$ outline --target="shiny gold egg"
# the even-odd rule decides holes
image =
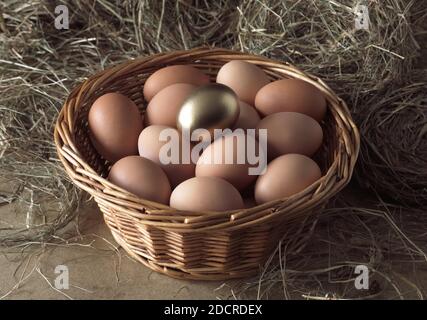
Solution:
[[[177,128],[182,131],[187,130],[191,133],[196,129],[207,129],[212,137],[215,129],[219,129],[232,128],[238,118],[240,110],[237,96],[231,88],[221,84],[208,84],[197,89],[185,100],[177,116]]]

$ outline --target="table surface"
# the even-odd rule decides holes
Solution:
[[[157,299],[214,299],[218,297],[216,289],[222,282],[201,282],[176,280],[152,271],[141,264],[131,259],[122,249],[118,248],[102,218],[102,214],[94,203],[89,203],[80,214],[81,218],[80,227],[82,236],[72,240],[70,244],[58,245],[47,245],[44,249],[37,245],[27,248],[16,248],[0,251],[0,298],[13,299]],[[60,264],[68,267],[69,283],[69,289],[59,290],[55,288],[55,281],[61,273],[54,273]],[[0,217],[11,213],[5,206],[0,208]]]

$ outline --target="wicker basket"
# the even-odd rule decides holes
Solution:
[[[101,72],[91,77],[72,91],[66,101],[57,120],[54,137],[59,157],[73,182],[94,197],[104,215],[104,219],[117,242],[133,257],[153,270],[178,278],[209,280],[229,279],[249,276],[258,272],[261,266],[272,252],[290,225],[314,212],[318,212],[328,200],[346,185],[351,177],[359,149],[359,135],[345,103],[319,79],[304,73],[289,64],[270,60],[262,57],[222,49],[200,48],[187,51],[164,53],[133,60]],[[216,213],[192,212],[182,212],[161,204],[141,199],[114,185],[105,179],[110,166],[94,149],[89,139],[87,120],[89,108],[96,98],[105,93],[114,91],[123,93],[131,99],[143,110],[146,105],[142,94],[144,82],[150,74],[162,67],[175,64],[189,64],[201,69],[214,79],[218,70],[224,63],[236,59],[248,61],[261,67],[272,79],[289,78],[299,78],[310,82],[323,92],[328,102],[328,112],[322,124],[324,132],[324,144],[315,157],[322,170],[323,177],[305,190],[289,198],[275,201],[251,208],[237,211]]]

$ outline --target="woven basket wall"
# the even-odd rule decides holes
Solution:
[[[96,74],[74,89],[66,100],[57,120],[54,137],[59,157],[73,182],[94,197],[104,215],[104,219],[116,240],[131,256],[154,270],[179,278],[213,280],[245,277],[257,273],[262,265],[291,226],[321,209],[329,199],[344,187],[350,180],[359,150],[359,135],[345,103],[332,92],[320,79],[306,74],[291,65],[257,56],[221,49],[201,48],[187,51],[165,53],[130,61]],[[143,85],[148,76],[158,69],[168,65],[181,64],[193,65],[211,76],[214,82],[218,70],[224,63],[237,59],[248,61],[262,68],[272,80],[284,78],[298,78],[310,82],[322,91],[328,102],[328,112],[322,124],[324,132],[324,144],[314,158],[322,169],[323,175],[321,179],[303,191],[289,198],[279,200],[244,210],[216,213],[178,211],[167,206],[138,198],[105,180],[110,166],[94,149],[89,138],[87,120],[89,108],[96,98],[108,92],[119,92],[129,97],[143,110],[146,106],[143,96]]]

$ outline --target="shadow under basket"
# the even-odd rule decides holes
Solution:
[[[59,157],[72,181],[78,186],[92,195],[103,213],[105,221],[117,242],[134,258],[154,270],[180,279],[219,280],[247,277],[257,273],[288,230],[297,223],[319,212],[329,199],[343,188],[350,180],[359,150],[359,133],[352,120],[347,105],[320,79],[309,75],[286,63],[274,61],[258,56],[216,48],[199,48],[193,50],[164,53],[133,60],[103,71],[91,77],[72,91],[65,102],[56,123],[54,137]],[[183,212],[164,205],[136,197],[106,180],[110,165],[96,151],[90,141],[87,121],[89,108],[96,98],[108,92],[120,92],[134,101],[142,111],[147,107],[143,95],[143,85],[148,76],[157,70],[168,65],[185,64],[194,66],[204,71],[214,82],[219,68],[229,60],[245,60],[263,69],[272,80],[287,78],[300,78],[312,84],[322,91],[328,103],[327,115],[321,125],[324,131],[324,142],[315,159],[322,169],[322,178],[298,194],[251,208],[235,211],[215,213],[201,212]]]

